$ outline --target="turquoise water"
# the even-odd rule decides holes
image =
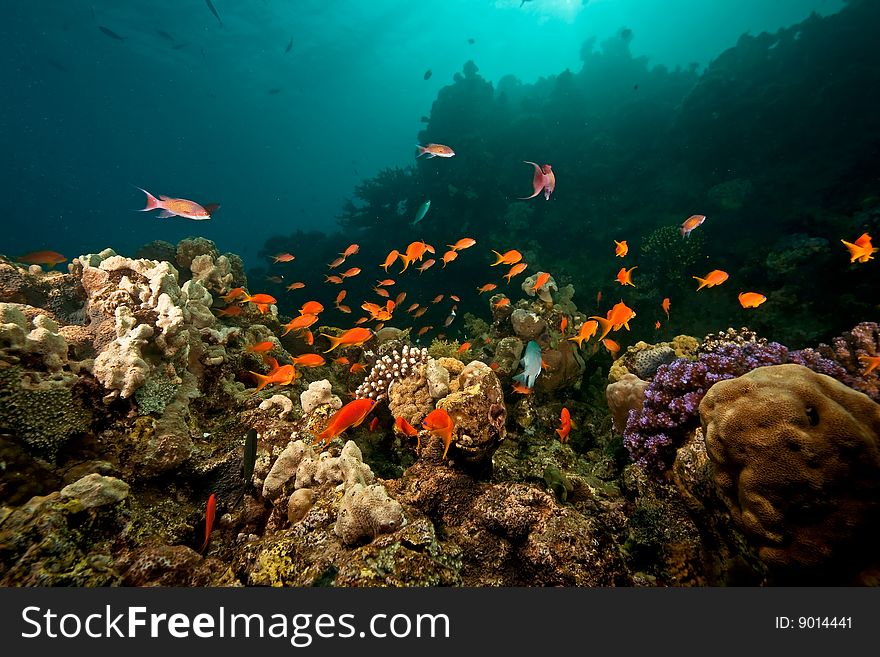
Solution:
[[[219,20],[203,0],[152,2],[29,2],[7,8],[3,23],[4,77],[11,91],[0,112],[7,208],[2,250],[11,256],[38,249],[58,250],[69,257],[110,247],[132,256],[146,242],[201,235],[244,258],[253,288],[276,274],[267,255],[289,250],[298,256],[300,269],[282,272],[284,282],[320,282],[329,261],[352,241],[361,243],[363,257],[380,263],[388,251],[416,238],[445,243],[467,236],[478,239],[479,261],[462,259],[442,283],[426,274],[419,283],[430,296],[487,283],[489,249],[521,248],[535,266],[575,285],[579,307],[589,307],[598,292],[618,297],[612,239],[628,239],[633,255],[653,231],[705,213],[696,261],[680,266],[655,252],[633,273],[637,288],[664,297],[691,289],[692,278],[717,268],[736,273],[738,291],[758,288],[779,304],[758,326],[794,343],[825,337],[877,314],[877,267],[850,265],[840,239],[853,240],[877,223],[872,199],[878,186],[865,167],[877,157],[876,50],[866,50],[876,9],[870,3],[812,0],[711,2],[612,0],[361,2],[213,1]],[[208,222],[137,213],[145,199],[135,187],[222,207]],[[750,319],[737,307],[692,296],[672,300],[696,332]],[[531,171],[523,160],[552,164],[560,182],[551,200],[516,201],[530,193]],[[455,158],[416,161],[415,143],[445,143],[456,150]],[[433,205],[415,229],[407,226],[426,199]],[[642,337],[650,336],[658,312],[652,312]],[[397,167],[405,173],[397,182],[387,174]],[[366,208],[353,220],[351,207]]]

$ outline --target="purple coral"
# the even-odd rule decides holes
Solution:
[[[630,411],[624,436],[624,443],[632,458],[649,473],[660,475],[669,468],[675,456],[675,451],[684,441],[689,431],[699,425],[699,404],[710,387],[719,381],[738,377],[758,367],[793,362],[845,382],[846,372],[843,367],[812,349],[791,352],[783,345],[774,342],[768,343],[748,342],[741,345],[729,343],[717,345],[712,352],[701,354],[696,361],[680,358],[667,365],[660,366],[654,378],[646,390],[644,404],[640,411]]]
[[[880,402],[880,370],[876,370],[866,375],[864,363],[859,360],[859,356],[875,356],[880,355],[880,326],[874,322],[862,322],[850,331],[832,339],[831,345],[820,344],[817,349],[820,355],[838,364],[844,371],[843,377],[837,377],[847,385],[866,394],[875,401]]]

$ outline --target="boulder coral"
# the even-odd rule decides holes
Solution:
[[[714,466],[714,480],[717,491],[735,521],[755,542],[760,558],[772,567],[792,570],[808,568],[858,569],[875,562],[878,547],[876,529],[880,516],[880,405],[838,381],[795,363],[756,368],[743,376],[712,385],[699,407],[708,455]]]

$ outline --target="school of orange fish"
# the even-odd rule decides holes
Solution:
[[[393,278],[378,279],[372,291],[384,301],[363,300],[359,307],[367,313],[353,322],[354,326],[336,336],[321,333],[331,343],[325,354],[342,347],[363,345],[392,318],[407,297],[404,291],[392,298],[389,289],[397,283]],[[615,357],[622,347],[608,335],[623,328],[629,330],[629,323],[637,313],[620,299],[604,316],[594,315],[581,323],[574,335],[568,335],[569,318],[563,315],[559,328],[561,334],[582,348],[584,343],[597,336],[593,351],[601,344]],[[269,385],[289,385],[298,378],[297,368],[324,366],[327,360],[320,353],[306,353],[293,357],[290,363],[282,365],[270,353],[281,345],[273,340],[247,346],[246,352],[260,355],[269,368],[268,373],[248,372],[257,383],[256,392]],[[402,276],[411,266],[421,275],[437,263],[435,248],[424,240],[409,243],[403,251],[392,249],[378,266],[386,273],[398,260],[402,265],[396,276]],[[316,436],[316,441],[325,444],[348,429],[360,425],[371,411],[374,401],[370,399],[356,399],[344,405],[331,417],[325,429]],[[193,201],[153,195],[142,189],[148,198],[144,211],[160,209],[159,217],[178,216],[195,220],[209,219],[219,204],[201,205]],[[240,316],[249,303],[265,314],[278,300],[264,293],[251,294],[243,288],[234,288],[221,297],[228,305],[216,313],[221,318]],[[299,315],[284,325],[282,336],[295,332],[311,347],[315,338],[309,328],[317,322],[324,305],[311,299],[300,306]],[[447,412],[437,408],[424,419],[421,428],[442,438],[445,457],[451,443],[454,424]],[[542,194],[548,201],[557,184],[552,165],[525,161],[533,167],[533,193],[521,200],[532,199]],[[510,268],[503,276],[508,284],[529,267],[519,250],[510,249],[502,253],[493,249],[495,260],[489,267],[505,266]],[[864,233],[852,242],[840,240],[849,252],[851,263],[867,263],[879,249],[873,246],[869,235]],[[52,266],[67,261],[63,255],[52,251],[36,251],[17,258],[19,262]],[[443,270],[477,242],[473,238],[463,237],[448,247],[440,258]],[[715,269],[702,276],[692,276],[698,282],[697,291],[721,285],[730,278],[727,272]],[[420,156],[448,158],[456,154],[448,146],[432,143],[418,147]],[[326,275],[325,284],[340,285],[363,272],[360,267],[352,266],[343,271]],[[756,308],[767,300],[765,294],[744,290],[737,295],[742,308]],[[684,220],[679,229],[683,240],[705,222],[707,216],[695,214]],[[350,244],[327,268],[335,272],[360,251],[359,244]],[[569,410],[563,406],[557,431],[562,442],[566,442],[572,425]],[[418,437],[419,432],[402,417],[396,417],[393,430],[407,438]],[[348,367],[350,374],[365,372],[365,363],[351,363],[345,355],[332,360],[333,366]],[[614,280],[623,287],[636,285],[632,278],[635,266],[620,268]],[[415,321],[428,311],[428,303],[410,303],[405,312]],[[352,314],[352,309],[343,303],[348,293],[342,288],[335,297],[334,308],[342,314]],[[539,272],[529,291],[538,292],[550,279],[549,272]],[[880,357],[859,356],[866,365],[865,375],[880,366]],[[614,256],[624,258],[629,254],[627,240],[615,241]],[[292,263],[296,257],[290,253],[271,255],[274,264]],[[498,288],[498,283],[488,282],[474,288],[480,295]],[[667,296],[659,304],[669,321],[671,301]],[[532,389],[518,382],[511,387],[514,392],[529,394]],[[444,326],[448,327],[455,318],[457,306],[453,303]],[[502,296],[492,307],[499,308],[511,304],[510,297]],[[305,288],[305,284],[299,281],[286,286],[290,292]],[[426,324],[415,332],[420,338],[435,327]],[[471,342],[464,342],[457,352],[462,355],[471,348]],[[439,294],[429,303],[440,304],[447,295]],[[448,294],[449,302],[460,302],[458,295]],[[372,329],[361,326],[374,321]],[[660,330],[661,322],[657,319],[654,327]],[[377,422],[375,417],[370,428],[375,430]],[[599,291],[596,304],[602,303]]]

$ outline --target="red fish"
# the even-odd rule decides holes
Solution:
[[[851,263],[857,261],[861,263],[865,263],[874,258],[872,254],[880,250],[872,245],[872,241],[870,235],[866,232],[852,243],[842,240],[841,241],[849,251],[851,256]]]
[[[471,346],[471,342],[464,342],[458,349],[456,353],[460,355],[469,350]]]
[[[345,250],[345,251],[340,254],[343,258],[349,257],[355,254],[359,251],[359,244],[350,244]]]
[[[319,302],[313,300],[305,302],[301,307],[300,312],[301,315],[310,314],[318,314],[324,310],[324,306]]]
[[[528,267],[527,263],[521,262],[512,267],[508,273],[503,276],[508,281],[508,285],[511,282],[512,278],[518,275],[524,271]]]
[[[389,266],[394,263],[394,262],[400,255],[399,251],[395,250],[390,251],[382,265],[380,265],[386,272]]]
[[[292,283],[286,287],[287,290],[292,291],[304,288],[305,287],[305,283],[304,283],[300,281]]]
[[[666,313],[667,319],[669,319],[669,313],[670,305],[671,303],[669,298],[664,298],[662,301],[661,306],[665,313]]]
[[[452,419],[446,411],[442,409],[435,409],[428,414],[423,421],[422,425],[425,429],[441,438],[444,445],[444,451],[441,458],[446,458],[447,453],[452,441],[452,438],[455,424]]]
[[[232,306],[228,306],[218,311],[218,316],[230,317],[237,316],[241,315],[242,310],[241,306],[234,305]]]
[[[584,322],[581,326],[577,335],[567,339],[576,342],[577,342],[579,348],[581,347],[583,342],[589,339],[596,334],[599,325],[597,321],[591,319]]]
[[[568,438],[571,428],[571,423],[570,414],[567,408],[563,407],[561,411],[560,419],[561,425],[556,431],[559,436],[562,443],[568,442]]]
[[[367,398],[357,399],[343,406],[332,415],[329,420],[326,428],[316,436],[315,443],[327,444],[337,436],[349,428],[356,427],[361,424],[372,409],[375,400]]]
[[[325,364],[325,359],[320,354],[311,353],[305,354],[292,358],[292,364],[305,367],[317,367]]]
[[[476,240],[472,238],[461,238],[453,244],[446,245],[451,249],[456,251],[465,249],[470,247],[476,244]]]
[[[285,330],[282,335],[287,335],[290,331],[306,329],[318,321],[318,316],[314,314],[304,314],[297,317],[292,320],[285,325],[284,326]]]
[[[494,250],[492,250],[496,257],[496,262],[491,264],[490,266],[495,266],[503,264],[508,265],[514,265],[522,260],[522,254],[516,250],[510,250],[502,254]]]
[[[692,215],[682,223],[680,230],[682,237],[689,237],[691,232],[702,224],[706,220],[706,216],[702,215]]]
[[[485,292],[490,291],[496,289],[497,285],[492,283],[487,283],[482,286],[477,288],[477,291],[481,294]]]
[[[264,341],[248,346],[244,351],[251,353],[264,353],[272,350],[275,346],[274,342],[270,341]]]
[[[277,301],[273,296],[266,294],[259,293],[254,295],[244,294],[242,299],[242,303],[253,303],[258,305],[275,304]]]
[[[538,291],[548,282],[550,278],[550,274],[546,272],[539,272],[535,282],[533,286],[531,287],[531,291]]]
[[[711,287],[716,286],[726,281],[729,277],[727,273],[721,270],[712,270],[703,278],[694,276],[692,277],[700,283],[697,289],[698,291],[704,287]]]
[[[626,240],[621,241],[613,240],[616,246],[615,251],[615,255],[618,257],[623,257],[627,255],[628,251],[628,245]]]
[[[44,265],[51,268],[58,264],[65,262],[68,259],[63,255],[57,252],[51,251],[34,251],[15,258],[15,261],[30,264]]]
[[[417,451],[420,451],[420,443],[419,432],[402,416],[398,416],[395,421],[394,428],[397,431],[407,437],[417,437]]]
[[[237,287],[232,289],[225,295],[220,298],[228,303],[234,300],[242,297],[247,294],[246,290],[242,287]]]
[[[563,315],[560,321],[560,332],[564,334],[565,331],[568,325],[568,320],[567,316]]]
[[[430,143],[425,146],[417,145],[420,154],[416,157],[421,157],[422,155],[426,155],[430,158],[439,157],[448,158],[455,155],[454,151],[449,147],[441,144]]]
[[[378,417],[374,417],[371,422],[369,426],[369,430],[371,433],[375,431],[377,427],[379,422],[379,418]]]
[[[342,278],[346,278],[351,277],[358,275],[361,271],[361,269],[356,267],[351,267],[341,274]]]
[[[149,211],[155,209],[160,209],[161,211],[158,216],[162,218],[177,216],[194,220],[205,220],[210,219],[210,213],[202,205],[190,200],[160,196],[158,199],[142,188],[138,188],[146,194],[146,207],[140,211]]]
[[[880,367],[880,356],[859,355],[858,360],[865,364],[866,368],[863,373],[863,376],[869,374],[874,370]]]
[[[295,258],[295,256],[289,253],[283,253],[271,256],[274,260],[274,263],[287,263],[293,261]]]
[[[209,497],[206,508],[205,521],[205,537],[204,542],[199,552],[204,553],[208,545],[215,517],[216,509],[216,496],[213,492]]]
[[[552,170],[551,165],[547,164],[540,166],[534,162],[524,161],[524,163],[530,164],[534,167],[533,186],[534,193],[528,197],[519,197],[521,201],[533,198],[543,192],[546,200],[548,200],[555,189],[555,174]]]
[[[277,365],[266,376],[253,371],[249,372],[258,382],[257,389],[253,392],[258,392],[269,384],[288,385],[297,379],[297,374],[293,365],[289,364],[279,367],[274,359],[269,359]]]
[[[629,285],[635,287],[634,283],[632,281],[631,277],[632,271],[638,267],[636,265],[628,270],[625,268],[621,268],[617,274],[616,279],[621,285]]]
[[[738,295],[738,300],[743,308],[755,308],[757,307],[766,301],[766,296],[762,294],[754,292],[743,292]]]

